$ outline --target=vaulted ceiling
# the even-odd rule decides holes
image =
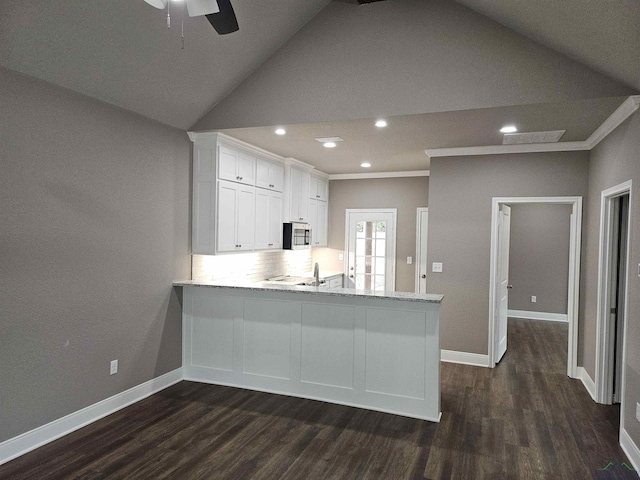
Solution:
[[[399,147],[394,155],[417,160],[428,147],[496,143],[496,134],[485,127],[509,116],[538,129],[557,127],[561,119],[568,128],[567,138],[582,138],[613,111],[623,96],[640,93],[640,3],[636,0],[530,0],[526,1],[500,0],[383,0],[359,6],[355,0],[232,0],[241,30],[219,37],[203,17],[184,17],[184,50],[181,41],[182,5],[172,2],[172,29],[166,29],[166,14],[139,0],[64,0],[3,0],[0,4],[0,65],[118,106],[180,129],[223,130],[267,148],[275,141],[266,135],[272,125],[287,124],[295,131],[311,135],[314,123],[324,132],[356,131],[376,116],[398,116],[396,124],[404,126],[394,143],[416,146],[411,152]],[[326,155],[312,156],[301,145],[309,142],[291,137],[289,145],[279,144],[283,153],[321,164]],[[372,145],[364,133],[350,146],[358,152]],[[390,163],[382,169],[400,169]],[[345,165],[337,155],[334,164]]]

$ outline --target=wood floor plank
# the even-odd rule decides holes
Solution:
[[[593,478],[595,471],[611,462],[629,462],[618,444],[619,407],[594,404],[581,383],[566,377],[567,326],[563,323],[509,319],[507,354],[495,369],[443,363],[441,367],[442,397],[442,418],[439,424],[344,406],[219,386],[184,381],[0,467],[0,478],[14,480],[98,480],[301,479],[423,480],[440,479],[564,479]]]

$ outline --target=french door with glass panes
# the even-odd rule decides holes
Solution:
[[[346,214],[346,247],[347,253],[345,265],[346,269],[346,287],[362,290],[383,291],[395,291],[395,261],[396,223],[397,209],[347,209]]]

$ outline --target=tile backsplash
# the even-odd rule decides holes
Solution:
[[[192,279],[198,281],[206,281],[210,280],[217,281],[224,280],[236,282],[248,281],[253,282],[261,281],[271,277],[287,274],[300,275],[312,271],[312,250],[279,250],[267,252],[251,252],[247,253],[212,256],[192,255]]]

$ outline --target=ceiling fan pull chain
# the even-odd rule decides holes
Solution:
[[[185,6],[185,2],[182,2],[182,17],[181,22],[182,20],[181,27],[181,47],[183,51],[184,49],[185,40],[184,35],[184,26]]]

